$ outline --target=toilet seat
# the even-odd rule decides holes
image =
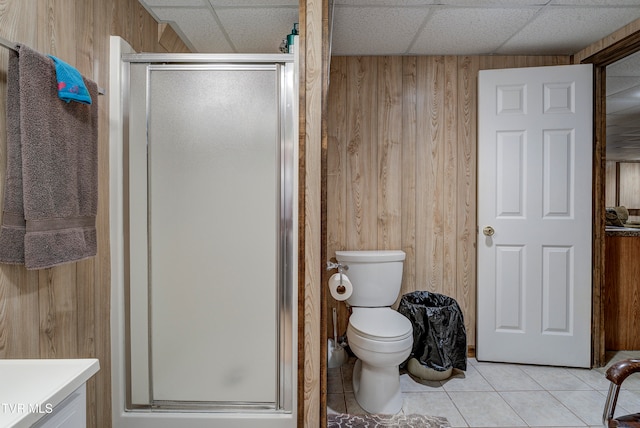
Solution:
[[[402,341],[412,336],[413,328],[409,319],[396,311],[388,307],[378,307],[374,308],[352,308],[352,313],[349,319],[349,328],[361,338],[381,342],[395,342]]]

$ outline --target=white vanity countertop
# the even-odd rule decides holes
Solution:
[[[26,427],[30,426],[48,413],[74,391],[84,383],[99,370],[99,360],[92,359],[0,359],[0,427]]]

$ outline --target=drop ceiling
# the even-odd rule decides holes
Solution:
[[[640,0],[334,0],[331,16],[331,55],[572,55],[640,17]],[[210,53],[277,53],[281,43],[298,19],[298,0],[138,0],[160,22],[169,23],[193,52]],[[610,66],[607,71],[608,141],[608,158],[640,159],[640,60],[629,59]]]

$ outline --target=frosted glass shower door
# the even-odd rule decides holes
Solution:
[[[111,39],[110,111],[110,224],[112,280],[112,393],[114,426],[125,428],[295,428],[297,421],[298,363],[298,252],[298,60],[294,54],[168,54],[136,53],[119,38]]]
[[[255,65],[184,70],[169,66],[150,67],[148,74],[148,173],[149,311],[151,390],[153,402],[169,401],[251,403],[273,403],[277,401],[278,383],[278,326],[280,158],[280,140],[278,73],[276,65]]]

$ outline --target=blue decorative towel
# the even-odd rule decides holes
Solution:
[[[60,99],[68,103],[74,101],[86,104],[91,104],[92,100],[86,87],[82,76],[79,71],[65,62],[51,55],[48,56],[54,61],[56,73],[58,95]]]

